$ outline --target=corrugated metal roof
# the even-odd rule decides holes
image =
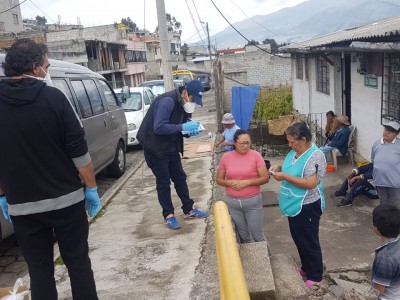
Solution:
[[[298,49],[305,49],[313,47],[325,46],[343,42],[347,42],[365,40],[373,38],[379,38],[393,36],[400,36],[400,16],[383,19],[364,25],[357,27],[347,29],[316,38],[292,44],[281,48],[282,50],[291,51]]]

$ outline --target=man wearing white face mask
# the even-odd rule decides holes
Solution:
[[[61,255],[69,273],[72,290],[73,299],[90,300],[98,299],[88,251],[88,221],[85,208],[92,217],[101,209],[93,168],[86,141],[84,130],[69,101],[59,89],[46,85],[43,80],[48,73],[49,63],[46,46],[29,39],[20,39],[15,42],[8,51],[2,65],[5,75],[12,78],[0,81],[0,133],[2,144],[0,148],[0,206],[5,218],[13,223],[16,236],[23,255],[29,268],[31,295],[31,300],[57,300],[57,293],[54,273],[53,232],[56,234]]]
[[[194,112],[197,105],[202,106],[202,97],[204,90],[202,83],[197,80],[193,80],[186,83],[186,86],[180,87],[175,90],[167,92],[157,97],[152,103],[138,131],[137,137],[144,150],[145,159],[147,164],[152,171],[156,178],[156,185],[159,202],[162,208],[162,213],[166,226],[171,229],[176,229],[180,228],[180,223],[176,220],[170,191],[171,179],[174,183],[175,189],[182,203],[182,208],[185,218],[205,218],[209,214],[192,207],[194,202],[190,197],[188,187],[186,181],[186,175],[182,166],[180,153],[183,153],[183,138],[182,131],[189,132],[189,137],[198,135],[200,122],[190,121],[191,114]]]

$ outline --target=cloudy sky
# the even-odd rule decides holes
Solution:
[[[153,32],[157,25],[157,13],[156,0],[116,0],[110,1],[88,0],[25,0],[20,0],[21,5],[22,17],[34,19],[37,15],[46,17],[48,23],[77,24],[79,21],[84,27],[111,24],[115,22],[120,22],[122,18],[130,17],[140,29],[145,28]],[[182,42],[191,43],[200,40],[199,34],[205,39],[204,30],[200,21],[208,22],[210,35],[219,32],[229,26],[214,6],[211,0],[165,0],[166,13],[168,13],[175,17],[182,25]],[[231,23],[237,22],[256,15],[266,15],[274,12],[282,8],[294,6],[307,0],[212,0],[218,8]]]

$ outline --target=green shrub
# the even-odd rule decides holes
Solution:
[[[288,115],[292,115],[293,111],[292,87],[280,87],[278,88],[271,88],[261,89],[258,95],[253,115],[253,119],[262,120],[269,120],[278,118],[279,116]]]

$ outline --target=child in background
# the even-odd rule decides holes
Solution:
[[[382,243],[375,251],[375,257],[372,268],[372,286],[379,291],[382,300],[400,299],[400,244],[398,236],[400,232],[400,211],[396,206],[389,204],[383,204],[376,207],[373,211],[373,231],[381,239]]]

